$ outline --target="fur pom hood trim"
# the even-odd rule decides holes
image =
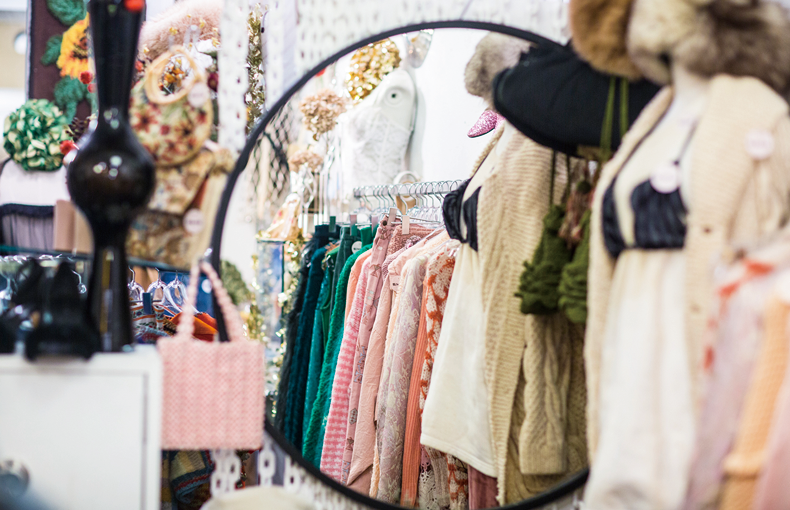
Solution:
[[[470,94],[483,98],[488,106],[493,110],[493,81],[497,74],[507,68],[513,67],[518,64],[522,53],[529,52],[530,42],[511,36],[493,32],[483,37],[477,45],[474,53],[466,66],[464,75],[465,87]]]
[[[626,45],[626,37],[633,0],[571,0],[569,6],[569,21],[572,38],[572,44],[576,52],[594,68],[602,72],[628,78],[634,80],[643,76],[629,56]]]
[[[641,76],[660,84],[669,83],[671,62],[676,61],[693,72],[706,76],[725,74],[757,77],[783,95],[790,91],[790,15],[776,0],[571,0],[569,13],[574,49],[599,71],[635,79]]]
[[[697,10],[696,21],[693,28],[674,48],[672,54],[675,59],[689,69],[707,77],[722,73],[738,76],[751,76],[759,79],[781,94],[786,95],[790,89],[790,14],[778,1],[720,0],[709,1],[694,0],[701,4]]]

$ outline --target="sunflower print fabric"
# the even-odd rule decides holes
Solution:
[[[79,79],[83,72],[89,71],[88,48],[88,16],[86,15],[83,19],[71,26],[63,35],[60,48],[60,54],[56,63],[60,71],[62,77],[70,77]]]

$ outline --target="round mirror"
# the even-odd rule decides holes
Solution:
[[[550,232],[541,232],[552,210],[569,202],[578,182],[588,178],[586,161],[540,146],[513,127],[494,108],[491,91],[494,77],[536,47],[558,45],[531,33],[478,22],[445,22],[405,27],[354,44],[307,73],[268,112],[252,131],[221,202],[213,240],[213,263],[237,285],[227,284],[243,312],[247,335],[267,344],[267,431],[292,458],[325,483],[353,499],[372,507],[481,508],[504,506],[535,508],[575,496],[586,480],[585,386],[582,356],[583,326],[561,310],[521,313],[529,299],[529,269],[539,265]],[[567,256],[573,241],[560,240]]]

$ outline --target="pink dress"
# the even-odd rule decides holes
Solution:
[[[378,489],[378,499],[395,504],[400,503],[402,482],[403,453],[406,429],[406,414],[412,370],[422,304],[423,283],[428,255],[417,256],[407,263],[401,278],[399,312],[383,376],[380,385],[377,420],[377,442],[379,454],[380,475]]]
[[[352,439],[347,433],[347,440],[357,448],[349,449],[344,452],[344,464],[348,463],[349,468],[345,482],[351,487],[367,495],[370,488],[370,470],[365,468],[359,469],[359,459],[363,458],[372,457],[372,449],[375,443],[375,436],[373,420],[373,409],[375,405],[375,393],[372,393],[373,401],[368,405],[371,395],[371,391],[365,391],[373,377],[377,380],[380,374],[381,366],[379,361],[383,355],[377,348],[382,333],[386,334],[391,308],[393,294],[388,270],[391,263],[403,250],[403,249],[387,257],[382,268],[384,283],[368,349],[365,370],[361,377],[362,388],[354,422],[354,435]],[[370,422],[370,427],[365,426]],[[351,420],[349,415],[349,426]]]
[[[716,507],[721,495],[725,477],[724,460],[730,452],[738,430],[742,411],[754,366],[764,336],[763,315],[766,300],[775,281],[773,276],[763,277],[765,265],[745,261],[730,270],[730,277],[717,291],[718,302],[712,309],[716,311],[709,322],[708,354],[705,369],[705,393],[699,419],[688,490],[683,508],[687,510]]]
[[[366,366],[371,335],[380,314],[377,314],[379,301],[384,283],[382,276],[382,266],[386,258],[404,248],[415,244],[430,233],[433,229],[411,224],[409,235],[401,234],[401,225],[395,225],[390,233],[386,249],[379,250],[374,242],[370,280],[375,279],[376,292],[370,292],[374,285],[368,282],[366,304],[356,350],[354,365],[355,369],[350,388],[350,400],[346,443],[348,448],[344,454],[343,469],[348,469],[349,473],[347,480],[347,485],[364,494],[368,494],[370,483],[369,473],[364,476],[367,466],[354,466],[354,456],[358,449],[357,427],[359,422],[363,387],[363,376],[367,374]],[[361,440],[364,445],[361,449],[361,455],[372,458],[375,437],[369,435],[371,431],[363,430]],[[375,387],[377,391],[380,372],[375,377]],[[372,402],[376,401],[374,396]]]

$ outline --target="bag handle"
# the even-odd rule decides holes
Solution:
[[[149,101],[155,104],[163,105],[175,103],[185,97],[196,83],[205,81],[204,77],[199,64],[194,59],[183,46],[176,46],[163,54],[154,61],[145,72],[144,83],[144,89]],[[172,57],[178,55],[186,59],[192,69],[194,78],[185,86],[175,93],[166,96],[161,93],[157,84],[159,78]]]
[[[212,266],[206,262],[200,262],[193,265],[190,272],[190,278],[185,305],[182,311],[182,315],[178,325],[176,334],[174,338],[178,340],[192,340],[194,331],[194,317],[192,313],[187,311],[195,308],[197,299],[199,278],[201,272],[206,274],[210,282],[226,326],[228,330],[228,337],[231,342],[245,341],[241,324],[237,312],[227,291],[224,287],[220,278]]]

